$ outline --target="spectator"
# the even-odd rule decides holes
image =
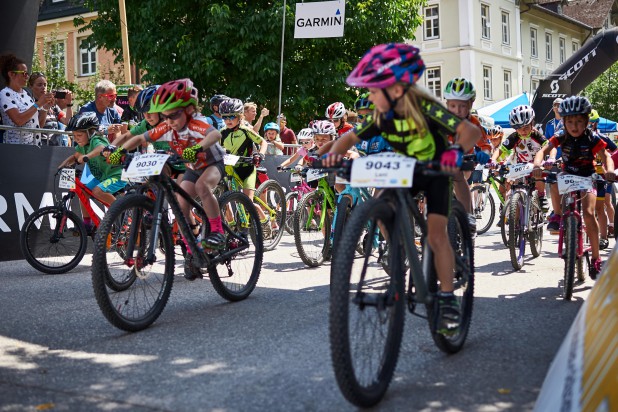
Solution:
[[[268,155],[282,155],[283,153],[284,146],[279,135],[280,128],[275,122],[269,122],[264,127],[264,138],[268,143],[268,147],[266,153]]]
[[[218,94],[211,97],[210,102],[210,107],[212,111],[211,115],[207,116],[206,121],[210,124],[214,126],[217,130],[221,130],[226,126],[219,112],[219,105],[225,100],[229,99],[227,96]]]
[[[545,134],[546,139],[549,139],[555,135],[559,131],[563,129],[563,122],[559,113],[559,107],[563,100],[562,98],[556,98],[553,102],[553,111],[556,118],[549,120],[545,128]]]
[[[70,91],[59,91],[47,93],[47,78],[42,72],[36,72],[30,75],[28,83],[33,95],[34,99],[37,100],[46,94],[51,94],[54,98],[54,104],[47,110],[45,122],[42,126],[42,128],[58,130],[59,129],[64,130],[64,127],[72,116],[72,109],[68,110],[69,115],[64,113],[55,102],[55,93],[63,93],[65,101],[72,102],[72,96]],[[43,133],[41,136],[42,140],[42,144],[54,146],[68,146],[68,135],[59,134]]]
[[[107,140],[113,140],[113,136],[121,130],[120,125],[121,121],[119,113],[113,107],[115,103],[117,95],[115,86],[110,80],[100,80],[95,87],[95,100],[88,103],[81,107],[79,113],[90,112],[94,112],[99,120],[100,129],[104,135],[109,136]]]
[[[279,133],[281,140],[284,144],[291,144],[296,145],[297,141],[296,136],[293,130],[287,127],[287,120],[285,115],[282,113],[277,117],[280,128],[280,132]],[[286,155],[291,155],[295,153],[295,148],[287,146],[283,152]]]
[[[260,131],[264,117],[269,116],[269,110],[266,108],[262,108],[260,115],[256,123],[254,125],[253,122],[257,114],[257,104],[250,102],[244,103],[245,124],[247,127],[251,127],[257,134]]]
[[[45,123],[47,109],[53,104],[53,97],[49,94],[44,94],[35,102],[25,90],[29,76],[28,69],[24,61],[12,54],[0,55],[0,72],[6,83],[6,87],[0,91],[0,113],[3,125],[18,127],[36,128]],[[15,130],[10,130],[5,133],[4,143],[38,145],[40,144],[39,137],[31,132],[21,133]]]
[[[121,122],[127,122],[131,126],[135,125],[143,120],[143,115],[135,110],[135,104],[138,94],[144,89],[139,85],[134,85],[128,89],[127,94],[128,102],[130,106],[123,111],[121,118]]]

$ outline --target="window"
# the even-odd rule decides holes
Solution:
[[[511,71],[504,70],[504,98],[506,99],[511,97]]]
[[[490,39],[490,10],[488,5],[482,4],[481,5],[481,20],[482,34],[482,38],[486,39]]]
[[[559,40],[559,60],[561,65],[566,59],[566,44],[565,46],[566,41],[565,38],[560,37]]]
[[[553,59],[552,52],[552,34],[550,33],[545,33],[546,53],[546,59],[549,63]]]
[[[537,29],[531,27],[530,32],[530,37],[531,45],[530,43],[531,49],[531,56],[536,58],[538,57],[537,38]]]
[[[425,40],[436,39],[440,37],[439,23],[439,9],[438,4],[434,6],[430,6],[425,8],[424,30],[425,36]]]
[[[64,74],[65,70],[65,46],[63,41],[58,42],[50,43],[49,49],[51,64],[52,69]]]
[[[484,98],[487,100],[492,100],[492,71],[491,67],[487,66],[483,66],[483,80]]]
[[[532,88],[531,92],[531,96],[534,96],[535,93],[538,88],[539,84],[539,80],[537,79],[532,79],[531,82],[531,88]]]
[[[509,17],[509,13],[507,12],[502,12],[501,16],[502,24],[502,43],[506,45],[510,45],[510,30]]]
[[[572,51],[573,55],[579,48],[579,46],[578,42],[574,41],[572,43]]]
[[[442,97],[441,74],[441,69],[438,67],[431,68],[426,68],[426,77],[427,87],[436,97],[440,98]]]
[[[81,38],[83,39],[78,39],[79,45],[79,76],[87,76],[94,75],[96,72],[97,61],[96,60],[96,49],[90,44],[86,38]]]

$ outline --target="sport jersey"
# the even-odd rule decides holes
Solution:
[[[225,124],[222,118],[218,117],[213,114],[212,114],[206,117],[206,119],[207,123],[211,125],[220,131],[225,127]]]
[[[515,161],[518,163],[525,163],[532,162],[537,152],[543,147],[549,143],[542,134],[536,130],[534,130],[527,136],[522,137],[516,132],[514,132],[503,141],[502,145],[506,149],[514,151],[516,156]]]
[[[364,156],[393,150],[389,143],[380,135],[372,137],[368,140],[364,140],[354,146],[360,154]]]
[[[552,119],[546,124],[544,136],[549,140],[551,137],[564,128],[564,126],[563,121],[555,118],[553,119]]]
[[[352,124],[345,122],[337,131],[338,136],[341,136],[347,132],[353,129],[354,127]]]
[[[580,176],[590,176],[595,172],[594,161],[596,155],[606,148],[606,143],[599,137],[594,135],[590,129],[586,129],[581,137],[577,138],[570,135],[563,129],[552,137],[549,141],[555,147],[562,146],[562,153],[563,171]]]
[[[103,156],[94,156],[89,159],[87,164],[92,175],[101,182],[110,178],[116,178],[120,179],[122,171],[121,167],[110,165]],[[76,152],[85,155],[91,152],[96,148],[100,146],[106,147],[111,143],[103,135],[95,134],[89,141],[87,145],[82,147],[78,145],[75,148]]]
[[[421,99],[420,104],[421,110],[427,124],[427,128],[422,134],[418,132],[413,119],[395,118],[387,120],[383,114],[377,123],[372,114],[368,115],[363,123],[355,127],[355,135],[362,140],[369,140],[377,135],[381,135],[392,147],[394,151],[423,160],[431,160],[438,159],[448,146],[448,135],[454,135],[457,127],[462,120],[447,110],[444,106],[437,102],[429,100]]]
[[[178,155],[182,155],[184,149],[198,144],[203,140],[205,136],[215,130],[211,125],[207,123],[205,117],[199,113],[191,118],[183,130],[177,132],[170,127],[167,122],[162,122],[155,127],[144,134],[146,141],[155,142],[159,140],[168,142],[171,149],[175,151]],[[225,152],[219,143],[215,143],[198,154],[197,161],[193,164],[187,164],[188,168],[197,170],[205,168],[210,165],[222,160]]]
[[[222,136],[221,140],[223,148],[230,153],[239,156],[250,156],[253,152],[253,144],[261,145],[263,138],[253,131],[253,129],[243,126],[239,126],[237,130],[227,129],[223,129],[221,132]]]
[[[491,146],[490,141],[485,129],[482,125],[477,115],[470,115],[467,120],[468,120],[473,124],[477,126],[481,131],[481,136],[475,145],[477,148],[490,154],[492,149]]]

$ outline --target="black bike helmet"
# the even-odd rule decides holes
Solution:
[[[139,92],[135,104],[135,111],[142,113],[147,113],[150,109],[152,98],[159,87],[159,85],[150,86]]]
[[[99,128],[99,120],[94,112],[83,112],[72,117],[69,122],[66,128],[66,131],[86,130]]]
[[[213,107],[216,106],[220,106],[221,102],[227,99],[230,99],[226,96],[221,94],[217,94],[213,96],[212,96],[210,100],[210,108],[213,112],[214,111]]]

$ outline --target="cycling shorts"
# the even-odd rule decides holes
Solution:
[[[86,185],[91,191],[96,187],[97,187],[104,192],[107,193],[113,194],[121,190],[126,186],[127,182],[123,181],[118,178],[109,178],[102,181],[97,180],[93,175],[89,180]]]
[[[228,175],[237,177],[241,182],[242,188],[248,190],[255,190],[256,183],[257,177],[257,172],[254,167],[252,172],[247,176],[243,179],[236,171],[234,167],[230,166],[225,166],[225,171]]]
[[[606,194],[607,194],[611,195],[613,191],[613,183],[606,183],[602,185],[598,185],[597,190],[597,198],[598,200],[602,200],[604,199]]]
[[[187,168],[183,176],[182,181],[188,181],[194,183],[196,183],[199,178],[204,172],[214,166],[219,172],[221,177],[225,176],[224,162],[220,161],[209,165],[208,167],[197,170]]]
[[[448,217],[451,207],[451,201],[453,194],[453,187],[451,177],[443,176],[437,177],[419,176],[415,176],[412,189],[413,196],[422,191],[425,193],[426,209],[428,214],[434,213],[443,216]]]

